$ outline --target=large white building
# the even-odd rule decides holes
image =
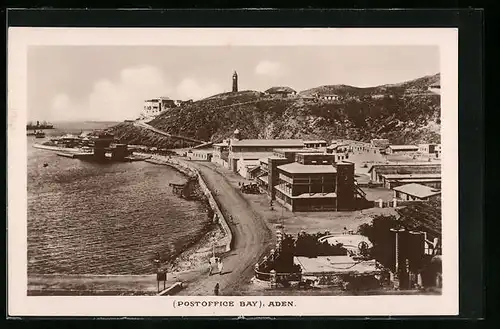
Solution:
[[[179,101],[174,101],[167,97],[160,97],[158,98],[149,99],[144,101],[144,107],[142,112],[140,116],[142,120],[143,119],[151,119],[157,116],[167,109],[175,108],[175,107],[179,106]]]

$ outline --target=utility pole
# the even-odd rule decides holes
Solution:
[[[158,252],[157,255],[155,259],[152,261],[155,263],[157,275],[157,288],[158,294],[160,291],[159,282],[160,282],[159,278],[160,268],[160,256]]]
[[[399,233],[401,233],[406,230],[404,228],[400,228],[394,229],[395,228],[391,229],[390,230],[390,231],[395,232],[395,269],[394,284],[396,289],[399,289],[399,272],[400,268],[399,263]]]

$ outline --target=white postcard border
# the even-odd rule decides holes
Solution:
[[[265,29],[243,28],[218,29],[100,28],[38,28],[16,27],[8,29],[8,248],[8,315],[13,316],[244,316],[331,316],[420,315],[458,315],[458,29],[452,28],[349,28]],[[27,296],[27,169],[25,128],[27,105],[27,48],[34,45],[217,45],[222,46],[299,45],[435,45],[440,47],[441,75],[442,153],[443,243],[443,287],[441,296],[333,296],[273,297],[269,296],[227,297],[191,297],[177,296],[161,297],[41,297]],[[234,301],[235,307],[174,307],[174,301]],[[291,307],[239,307],[239,301],[259,301],[266,305],[270,301],[290,301],[295,305]]]

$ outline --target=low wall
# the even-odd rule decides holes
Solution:
[[[182,282],[177,282],[173,284],[173,285],[157,294],[159,296],[167,296],[174,295],[183,289],[183,287]]]
[[[183,162],[171,157],[153,156],[150,162],[171,165],[186,175],[191,176],[196,176],[198,180],[201,189],[208,200],[210,206],[214,213],[213,221],[218,223],[222,228],[225,234],[224,238],[218,241],[216,248],[219,252],[223,247],[224,252],[230,251],[233,238],[232,233],[220,208],[203,178],[197,169],[191,167]]]

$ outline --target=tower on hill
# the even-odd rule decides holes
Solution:
[[[236,71],[234,71],[232,78],[232,92],[238,92],[238,76]]]

